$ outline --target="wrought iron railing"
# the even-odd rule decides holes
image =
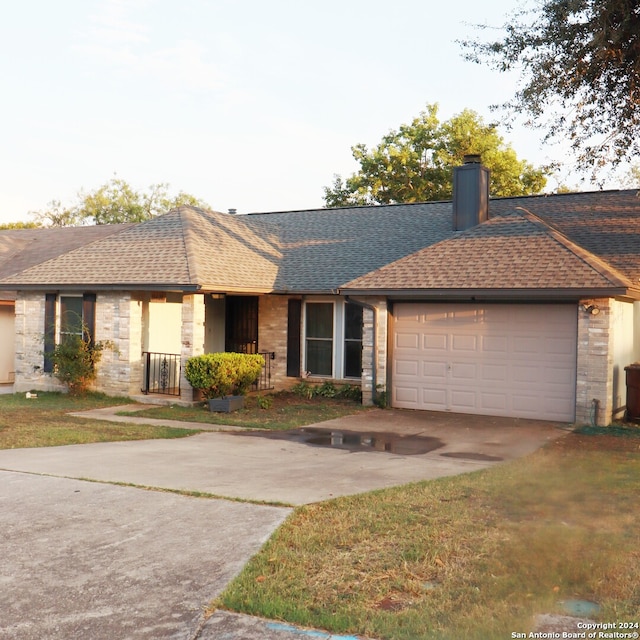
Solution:
[[[143,352],[144,366],[144,375],[142,393],[147,394],[154,393],[159,394],[180,396],[181,356],[174,354],[167,354],[151,352]]]
[[[259,352],[259,354],[263,356],[265,363],[259,378],[253,386],[252,389],[258,391],[269,390],[274,388],[271,382],[271,361],[275,359],[275,352]]]

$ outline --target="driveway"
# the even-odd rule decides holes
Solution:
[[[0,451],[0,638],[25,640],[116,639],[287,639],[307,635],[284,625],[218,612],[205,623],[202,612],[290,513],[290,508],[192,497],[111,484],[115,482],[155,488],[197,491],[223,497],[291,504],[301,504],[426,479],[472,471],[526,454],[565,432],[551,423],[386,410],[374,411],[315,425],[336,435],[328,439],[339,443],[345,433],[361,434],[363,445],[346,449],[308,444],[291,437],[209,432],[183,439],[111,443]],[[431,445],[423,454],[394,444],[375,451],[375,443],[388,443],[388,431]]]
[[[453,414],[391,410],[375,410],[314,425],[335,433],[369,434],[380,441],[386,433],[430,441],[437,446],[426,453],[406,453],[406,448],[389,446],[390,451],[377,451],[375,445],[348,449],[312,445],[271,433],[208,432],[182,439],[103,443],[57,447],[0,451],[0,469],[177,490],[202,492],[221,497],[294,505],[298,505],[428,479],[474,471],[530,453],[564,432],[555,423]],[[100,409],[100,418],[107,419],[109,415]]]

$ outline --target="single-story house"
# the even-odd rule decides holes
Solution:
[[[184,206],[140,224],[0,231],[0,380],[16,391],[58,389],[44,345],[45,334],[56,339],[79,328],[70,318],[79,316],[97,340],[113,340],[118,351],[105,351],[98,370],[97,388],[109,394],[139,396],[141,391],[179,394],[181,402],[192,401],[192,390],[181,373],[181,366],[191,355],[224,350],[267,353],[268,370],[262,387],[284,389],[303,379],[361,384],[365,404],[384,391],[392,407],[608,424],[625,411],[625,366],[640,359],[640,199],[637,189],[489,199],[487,170],[474,160],[455,170],[453,201],[235,215]]]

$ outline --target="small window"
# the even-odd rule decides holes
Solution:
[[[307,303],[305,316],[306,332],[306,368],[312,375],[333,376],[333,303]]]
[[[83,333],[83,301],[82,297],[61,296],[60,299],[60,342],[63,343],[75,337],[82,339]]]
[[[362,307],[354,304],[345,304],[345,311],[344,369],[345,378],[360,378],[362,371],[362,336],[363,314]]]

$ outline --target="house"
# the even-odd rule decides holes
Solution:
[[[98,340],[114,340],[119,350],[105,353],[98,369],[97,388],[111,394],[138,396],[141,389],[179,394],[182,402],[192,401],[192,390],[181,375],[181,363],[193,355],[222,350],[266,353],[269,369],[268,387],[282,390],[302,378],[360,383],[367,404],[383,389],[393,407],[607,424],[624,411],[626,395],[624,367],[640,358],[640,199],[636,190],[488,199],[488,171],[472,158],[454,173],[454,201],[239,215],[183,207],[146,222],[128,225],[0,232],[0,330],[0,363],[13,362],[12,388],[17,391],[58,388],[44,346],[44,337],[78,331],[78,317]]]

